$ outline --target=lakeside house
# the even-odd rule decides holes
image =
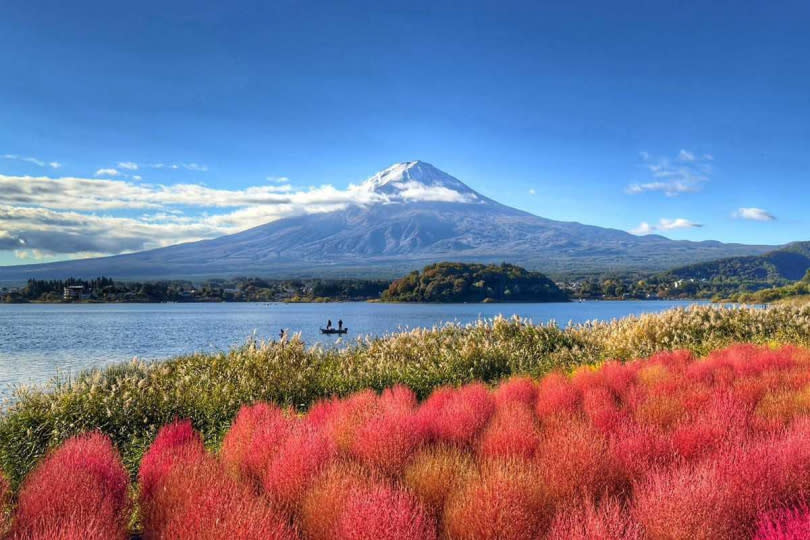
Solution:
[[[83,285],[71,285],[63,288],[63,300],[79,300],[88,298],[90,294],[85,294]]]

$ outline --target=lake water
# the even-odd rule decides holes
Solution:
[[[349,339],[364,335],[379,335],[416,327],[429,327],[446,322],[470,323],[482,318],[517,315],[537,323],[555,320],[561,325],[597,319],[606,320],[693,304],[681,301],[603,301],[599,302],[527,304],[389,304],[367,303],[293,304],[231,303],[207,304],[100,304],[50,305],[44,304],[0,305],[0,396],[7,395],[13,385],[46,382],[59,373],[64,375],[75,374],[84,369],[128,361],[135,357],[142,359],[161,359],[196,351],[221,351],[242,343],[253,334],[262,339],[276,339],[282,327],[292,333],[299,332],[307,343],[319,343],[329,346],[341,343],[334,337],[320,335],[319,329],[330,318],[335,326],[340,318],[349,329]]]

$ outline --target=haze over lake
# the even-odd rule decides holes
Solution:
[[[8,395],[13,384],[46,382],[57,374],[74,375],[85,369],[128,361],[135,357],[147,360],[161,359],[197,351],[220,351],[244,343],[252,334],[261,339],[277,339],[281,328],[292,334],[300,332],[306,343],[338,346],[361,336],[378,336],[404,329],[432,326],[446,322],[470,323],[502,314],[506,316],[518,315],[537,323],[555,320],[561,325],[597,319],[605,320],[692,304],[696,301],[601,301],[603,302],[520,304],[387,304],[365,303],[291,304],[234,303],[146,304],[29,304],[0,306],[0,395]],[[319,330],[330,318],[335,326],[341,318],[350,331],[348,337],[340,341],[335,336],[322,336]]]

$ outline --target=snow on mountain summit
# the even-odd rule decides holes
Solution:
[[[361,185],[361,189],[369,191],[384,197],[388,202],[411,202],[424,201],[466,203],[483,202],[483,198],[473,190],[457,179],[429,164],[421,161],[397,163],[379,172],[367,180]]]

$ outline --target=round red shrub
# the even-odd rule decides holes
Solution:
[[[274,404],[258,403],[251,406],[243,406],[225,437],[220,454],[220,459],[227,470],[234,476],[259,487],[265,469],[271,458],[289,434],[292,428],[293,422],[285,412]]]
[[[172,422],[159,430],[155,440],[144,455],[139,466],[138,480],[140,508],[146,528],[159,530],[172,510],[169,505],[177,501],[168,501],[158,498],[164,487],[166,477],[174,470],[193,466],[209,459],[200,436],[193,428],[190,420]]]
[[[516,402],[531,406],[535,403],[537,396],[538,389],[537,384],[533,379],[526,377],[513,377],[503,382],[494,390],[493,395],[498,408],[506,404]]]
[[[810,508],[805,504],[801,504],[800,506],[792,508],[779,510],[763,514],[758,520],[755,540],[804,540],[810,537]]]
[[[628,512],[616,498],[606,497],[597,505],[592,499],[585,499],[581,503],[558,512],[546,537],[549,540],[641,540],[644,536],[642,527],[632,518]]]
[[[500,406],[482,435],[479,447],[480,453],[483,458],[509,457],[529,459],[533,458],[540,444],[540,435],[537,420],[531,407],[520,401],[512,401]]]
[[[443,532],[447,538],[517,540],[538,537],[550,523],[553,513],[540,473],[535,465],[524,461],[496,460],[482,464],[481,474],[468,477],[462,485],[451,494],[446,504],[443,523]]]
[[[316,430],[305,424],[300,424],[281,445],[269,463],[263,477],[263,485],[266,496],[280,507],[290,512],[295,511],[300,503],[305,492],[314,480],[329,464],[337,456],[337,450],[333,441],[324,433]]]
[[[405,491],[383,484],[379,484],[352,490],[347,496],[343,510],[338,520],[336,538],[343,540],[379,540],[383,539],[412,540],[431,540],[437,537],[435,524],[415,497]]]
[[[21,489],[14,521],[13,536],[21,538],[43,538],[65,536],[68,532],[87,528],[109,538],[125,538],[130,505],[128,495],[129,477],[114,446],[108,437],[96,432],[71,438],[46,457],[25,480]]]
[[[420,416],[427,431],[435,441],[460,445],[472,445],[478,435],[488,422],[495,409],[494,399],[485,385],[478,383],[474,383],[452,391],[442,390],[435,399],[428,399],[420,412]]]
[[[413,452],[421,445],[424,439],[424,431],[413,414],[394,409],[394,412],[385,412],[369,419],[365,424],[358,428],[351,446],[350,454],[361,463],[387,474],[399,473]]]

